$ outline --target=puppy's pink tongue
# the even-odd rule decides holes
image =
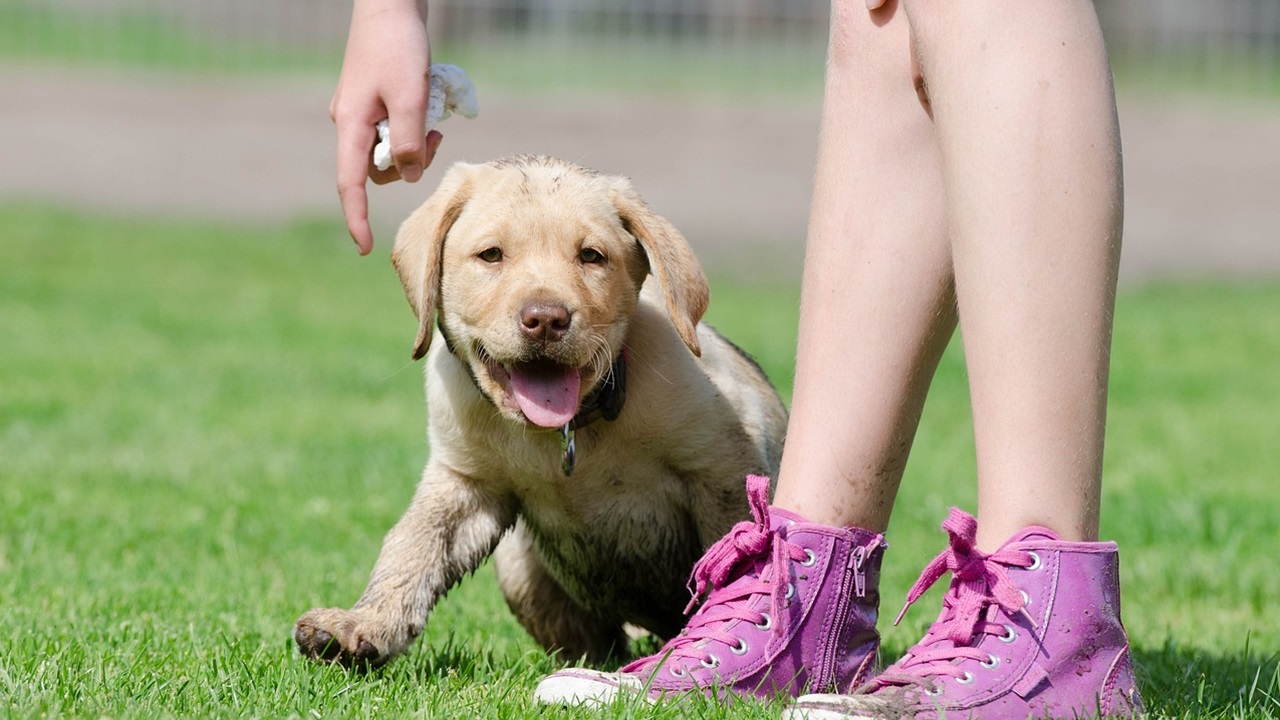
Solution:
[[[578,368],[552,363],[519,363],[508,368],[511,394],[519,408],[530,422],[542,427],[560,427],[571,421],[577,412],[581,377]]]

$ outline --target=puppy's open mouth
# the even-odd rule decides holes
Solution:
[[[501,364],[489,360],[486,364],[494,379],[506,389],[509,398],[531,423],[546,428],[560,427],[570,422],[578,410],[581,376],[580,369],[547,359],[541,359],[536,361]]]

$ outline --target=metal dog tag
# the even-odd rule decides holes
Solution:
[[[575,431],[572,426],[572,422],[565,424],[562,428],[562,449],[563,453],[562,462],[562,470],[565,476],[570,476],[574,470],[576,449],[575,448]]]

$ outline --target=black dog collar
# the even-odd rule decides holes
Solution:
[[[566,476],[572,475],[576,460],[575,431],[600,418],[610,421],[616,420],[622,409],[625,399],[627,348],[624,346],[622,351],[614,361],[608,374],[602,382],[583,402],[579,411],[572,420],[561,428],[562,462],[562,470]]]

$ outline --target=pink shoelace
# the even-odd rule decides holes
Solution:
[[[988,635],[1005,636],[1009,628],[995,620],[993,609],[997,607],[1009,615],[1020,613],[1035,625],[1026,613],[1024,596],[1008,577],[1007,567],[1031,567],[1034,562],[1029,552],[1002,548],[989,555],[975,548],[977,525],[975,517],[953,507],[941,527],[949,534],[949,546],[929,563],[908,593],[907,601],[894,624],[898,624],[910,606],[946,572],[951,572],[955,580],[944,598],[944,609],[940,619],[931,626],[924,639],[909,650],[905,656],[860,692],[870,692],[891,685],[932,685],[930,678],[941,676],[963,678],[967,674],[958,661],[973,660],[982,663],[992,662],[988,653],[975,647],[974,636]]]
[[[748,498],[754,521],[744,521],[735,525],[728,534],[714,544],[695,565],[690,578],[692,598],[684,612],[689,613],[706,593],[701,606],[680,634],[670,640],[657,654],[636,660],[620,670],[624,673],[638,672],[658,663],[667,663],[673,675],[681,677],[688,672],[682,660],[696,660],[709,669],[718,665],[718,657],[707,648],[710,642],[718,642],[731,648],[740,647],[741,639],[725,630],[734,621],[750,622],[762,630],[785,620],[785,614],[779,611],[785,601],[788,584],[785,577],[773,583],[780,567],[785,572],[789,561],[806,559],[804,550],[786,541],[782,535],[771,528],[768,507],[768,477],[747,476]],[[752,599],[761,595],[770,596],[769,616],[752,608]]]

